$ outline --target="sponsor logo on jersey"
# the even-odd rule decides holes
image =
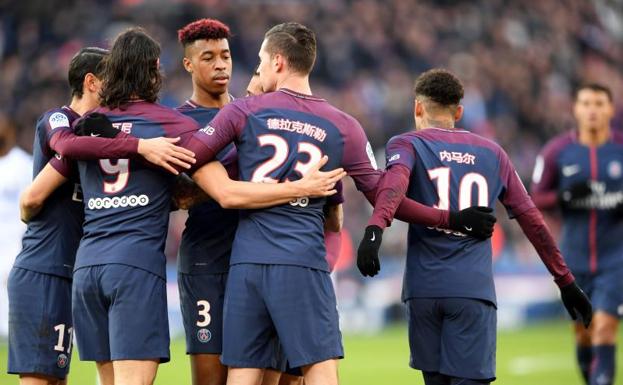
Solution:
[[[55,112],[49,117],[48,122],[50,126],[51,129],[53,130],[59,127],[70,127],[70,125],[68,117],[63,113],[59,112]]]
[[[620,162],[615,160],[616,161],[611,161],[608,166],[608,174],[611,178],[616,179],[622,178],[621,177],[622,171],[622,167]]]
[[[202,132],[205,134],[210,136],[214,134],[215,130],[212,126],[208,125],[207,124],[204,128],[200,129],[200,132]]]
[[[57,365],[59,368],[63,368],[67,367],[68,363],[69,363],[69,359],[67,355],[61,353],[61,354],[58,355],[57,360]]]
[[[138,196],[136,195],[114,197],[96,198],[91,198],[88,200],[87,207],[92,210],[97,210],[101,209],[133,207],[145,206],[149,204],[149,197],[144,194]]]
[[[388,161],[388,163],[400,159],[400,154],[396,154],[392,156],[391,156]]]
[[[206,343],[210,341],[212,336],[210,330],[206,329],[207,328],[202,328],[197,331],[197,337],[198,341],[202,343]]]
[[[563,176],[568,177],[570,177],[580,172],[581,169],[579,164],[574,164],[570,165],[567,165],[562,167],[562,172]]]
[[[370,161],[372,166],[375,170],[378,169],[376,159],[371,145],[368,141],[366,147],[366,152],[368,157]]]

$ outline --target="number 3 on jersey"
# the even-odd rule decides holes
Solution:
[[[124,189],[127,185],[129,177],[129,159],[119,159],[114,163],[109,159],[101,159],[99,162],[101,168],[104,173],[110,176],[114,176],[116,178],[111,181],[104,180],[104,184],[103,188],[105,193],[110,194],[114,194],[119,192]]]
[[[484,176],[478,173],[471,172],[464,175],[459,182],[458,206],[459,210],[463,210],[472,206],[472,191],[475,184],[477,191],[477,206],[488,206],[488,201],[489,197],[487,180]],[[435,207],[442,210],[450,210],[450,183],[451,169],[448,167],[440,167],[434,169],[428,170],[428,174],[431,180],[436,181],[439,200]]]
[[[251,178],[251,182],[277,183],[277,180],[268,175],[276,170],[286,162],[290,151],[287,141],[280,136],[272,134],[266,134],[257,137],[260,147],[268,146],[272,146],[274,150],[273,156],[257,167]],[[293,169],[302,175],[301,176],[305,175],[311,168],[315,164],[320,161],[323,155],[320,149],[313,144],[306,142],[299,142],[297,148],[297,152],[308,154],[309,158],[307,162],[297,161]]]

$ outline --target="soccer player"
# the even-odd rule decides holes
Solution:
[[[389,141],[386,148],[387,168],[379,187],[375,209],[358,251],[358,265],[363,275],[375,275],[378,263],[378,249],[381,243],[382,229],[389,225],[400,201],[405,195],[428,205],[446,209],[462,209],[475,205],[493,207],[498,199],[503,203],[511,217],[516,219],[560,288],[563,302],[574,319],[579,318],[587,328],[591,318],[591,306],[587,297],[576,284],[539,212],[529,197],[505,152],[493,142],[455,127],[463,112],[460,102],[463,96],[463,86],[453,74],[445,70],[433,69],[420,75],[415,84],[415,111],[416,131],[396,136]],[[412,368],[422,370],[426,385],[487,384],[495,379],[496,301],[492,271],[491,242],[466,237],[464,233],[411,223],[402,300],[407,304]]]
[[[264,368],[275,367],[276,339],[281,343],[288,361],[292,367],[302,367],[306,385],[337,384],[337,359],[343,356],[334,291],[329,276],[323,234],[323,199],[302,198],[265,210],[242,211],[232,251],[225,300],[222,362],[229,367],[228,384],[256,384],[262,376]],[[260,50],[259,78],[265,94],[233,101],[223,107],[209,125],[194,135],[188,146],[197,156],[196,168],[211,160],[231,142],[237,143],[240,180],[271,183],[298,179],[317,160],[329,155],[328,168],[342,166],[353,177],[358,188],[374,200],[376,186],[380,173],[375,169],[372,151],[363,130],[356,120],[311,93],[309,77],[316,55],[316,41],[313,31],[298,23],[284,23],[271,28],[266,34]],[[401,210],[404,218],[434,226],[461,228],[466,224],[474,235],[488,237],[492,228],[492,217],[486,212],[473,208],[465,212],[457,213],[428,208],[406,199]],[[203,188],[209,181],[199,168],[192,178]]]
[[[76,252],[82,232],[83,210],[80,187],[75,178],[59,187],[42,207],[42,200],[34,192],[39,184],[34,183],[22,195],[22,207],[35,207],[39,214],[33,218],[27,215],[28,227],[22,242],[22,250],[17,256],[8,281],[8,291],[10,303],[10,320],[8,373],[19,374],[21,384],[64,384],[69,370],[72,346],[73,324],[71,314],[71,294],[72,272]],[[69,105],[47,111],[37,121],[33,153],[34,158],[33,177],[36,177],[54,155],[54,151],[50,145],[50,139],[58,130],[68,126],[76,119],[99,104],[101,63],[108,51],[100,48],[88,47],[80,50],[71,60],[68,73],[68,79],[71,90],[71,101]]]
[[[579,88],[575,95],[574,114],[578,128],[555,137],[545,146],[536,163],[533,178],[532,193],[537,207],[543,210],[561,209],[563,221],[561,248],[578,283],[591,299],[595,310],[591,330],[586,330],[580,323],[575,324],[577,360],[586,385],[609,385],[614,383],[616,339],[619,319],[623,314],[623,222],[621,218],[623,204],[623,136],[610,130],[610,122],[614,114],[611,90],[600,84],[588,84]]]

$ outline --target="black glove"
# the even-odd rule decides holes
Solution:
[[[117,136],[119,132],[119,130],[113,127],[111,121],[104,114],[93,112],[80,119],[74,129],[74,133],[79,136],[94,136],[106,138],[113,138]]]
[[[580,320],[584,325],[586,329],[589,326],[592,318],[592,306],[588,297],[574,281],[572,283],[560,288],[562,302],[573,320],[577,320],[579,314]]]
[[[375,225],[371,225],[366,227],[364,236],[358,248],[357,261],[357,265],[362,275],[372,277],[378,273],[380,269],[380,263],[378,254],[382,239],[383,230],[379,227]]]
[[[485,206],[478,206],[476,207],[472,207],[456,212],[450,212],[449,217],[449,225],[450,229],[480,239],[486,239],[492,236],[496,220],[495,216],[492,215],[493,209]]]
[[[587,197],[592,194],[592,189],[589,181],[582,181],[584,182],[579,182],[572,185],[567,189],[560,191],[558,195],[558,199],[562,207],[567,208],[572,208],[574,207],[573,203],[578,200],[583,199]]]

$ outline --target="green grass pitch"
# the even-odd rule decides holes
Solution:
[[[565,322],[556,322],[534,325],[519,330],[498,332],[497,377],[496,383],[506,385],[570,385],[581,384],[574,360],[574,350],[570,324]],[[340,362],[340,377],[342,385],[357,385],[400,384],[419,385],[423,383],[419,372],[408,368],[408,345],[405,325],[400,325],[388,329],[379,334],[369,335],[344,335],[346,358]],[[184,341],[176,338],[171,347],[172,361],[161,366],[157,378],[156,385],[181,385],[190,384],[189,366],[187,358],[184,353]],[[94,363],[79,362],[74,354],[69,385],[95,385]],[[16,376],[6,375],[7,348],[5,344],[0,346],[0,385],[13,385],[18,383]],[[617,368],[623,368],[623,356],[618,354]],[[623,384],[621,371],[617,384]],[[623,343],[623,338],[619,338],[619,343]]]

